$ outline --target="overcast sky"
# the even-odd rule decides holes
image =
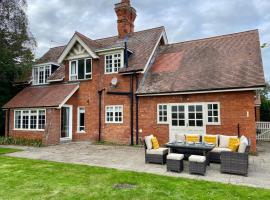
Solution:
[[[131,0],[133,5],[137,11],[137,18],[135,24],[135,31],[161,26],[165,26],[168,38],[170,43],[207,37],[243,31],[253,29],[259,29],[261,42],[262,44],[266,42],[270,44],[270,0],[172,0]],[[35,56],[40,57],[51,47],[62,45],[66,44],[70,39],[76,30],[93,39],[117,35],[116,16],[114,10],[114,4],[121,1],[119,0],[28,0],[28,13],[30,24],[30,29],[37,41],[38,45]],[[270,46],[262,50],[265,73],[268,80],[270,79]]]

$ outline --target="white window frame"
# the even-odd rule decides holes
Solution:
[[[85,133],[85,126],[86,128],[85,124],[86,126],[85,120],[86,122],[85,117],[85,115],[86,111],[84,106],[79,106],[77,109],[77,133]],[[80,114],[82,113],[80,109],[84,109],[84,113],[83,111],[84,115],[84,126],[80,126]],[[84,127],[84,130],[82,131],[79,129],[82,127]]]
[[[50,65],[43,65],[37,66],[33,66],[32,70],[33,84],[34,85],[43,85],[48,84],[47,81],[46,77],[45,79],[46,75],[46,68],[49,68],[49,76],[47,78],[51,76],[52,66],[53,65],[48,64]],[[44,82],[40,83],[40,72],[43,71],[43,81]],[[37,69],[37,79],[35,79],[35,69]]]
[[[157,104],[157,124],[169,124],[169,118],[168,120],[169,115],[168,110],[169,112],[169,106],[171,105],[167,104]],[[166,106],[167,108],[167,115],[166,118],[167,116],[167,121],[160,121],[160,117],[159,113],[160,111],[159,106]],[[162,117],[165,117],[163,114]]]
[[[40,129],[38,128],[39,126],[39,113],[40,111],[44,111],[45,115],[45,128],[46,126],[46,110],[44,109],[24,109],[20,110],[16,109],[17,110],[14,110],[14,117],[13,115],[14,123],[14,130],[18,130],[23,131],[23,130],[32,131],[43,131],[46,129]],[[33,114],[31,114],[31,110],[32,111],[35,110],[36,112],[36,126],[37,128],[35,129],[30,129],[31,120],[31,116],[33,116]],[[16,114],[15,114],[16,112],[20,112],[21,117],[20,122],[20,128],[16,128],[15,121]],[[28,128],[22,128],[23,126],[23,116],[28,116]],[[27,114],[23,114],[23,111],[27,111],[28,112]]]
[[[109,105],[105,107],[105,123],[108,124],[122,124],[124,120],[124,112],[123,105]],[[115,112],[116,108],[117,107],[121,108],[120,109],[121,114],[122,113],[121,121],[115,121],[115,119],[116,115],[115,117],[116,110]],[[107,118],[107,110],[108,108],[112,108],[113,116],[113,121],[108,121]]]
[[[220,103],[218,102],[207,102],[206,105],[206,125],[221,125],[221,118],[220,107]],[[218,122],[210,122],[208,121],[208,117],[212,117],[212,118],[215,116],[209,116],[208,113],[209,109],[208,111],[208,105],[212,105],[213,106],[213,104],[217,104],[218,106],[218,110],[217,108],[218,114]],[[213,107],[212,109],[213,112]]]
[[[123,51],[114,51],[116,52],[112,52],[104,54],[104,73],[107,74],[114,74],[119,72],[117,71],[115,71],[114,66],[115,61],[114,56],[116,54],[120,54],[121,63],[120,68],[120,69],[124,67],[124,55]],[[107,56],[112,56],[112,72],[108,72],[106,71],[107,67],[106,62]]]
[[[69,62],[69,80],[72,81],[90,80],[92,79],[92,73],[93,75],[92,70],[93,66],[92,65],[93,65],[92,60],[93,59],[88,57],[86,58],[77,59],[71,60]],[[82,79],[78,79],[78,61],[80,60],[84,60],[84,78]],[[86,62],[87,60],[91,60],[91,69],[90,72],[86,73]],[[76,62],[75,69],[76,69],[76,73],[75,74],[71,74],[71,64],[72,62]],[[71,79],[71,77],[73,77],[76,76],[76,79]],[[90,78],[86,78],[87,75],[90,75]]]

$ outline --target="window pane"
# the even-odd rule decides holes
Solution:
[[[39,83],[42,84],[44,83],[44,68],[42,68],[44,67],[40,68],[39,75]]]
[[[106,57],[105,55],[106,62],[105,60],[106,64],[106,71],[107,73],[111,73],[112,71],[112,55],[107,55]]]
[[[45,129],[45,111],[44,110],[40,110],[39,112],[39,116],[38,119],[39,117],[38,121],[39,119],[38,129]]]
[[[177,126],[177,120],[172,120],[172,126]]]
[[[213,104],[213,109],[218,109],[218,104]]]
[[[189,120],[189,126],[195,126],[195,120]]]
[[[196,107],[196,111],[197,111],[201,112],[202,110],[202,106],[201,105],[197,105]]]
[[[37,116],[36,115],[32,115],[30,118],[30,129],[37,129]]]
[[[45,71],[45,82],[47,82],[47,79],[50,75],[50,66],[46,66]]]
[[[189,113],[189,119],[195,119],[195,113]]]
[[[15,111],[15,127],[16,129],[20,129],[21,127],[21,111]]]
[[[39,77],[38,68],[36,67],[34,68],[33,69],[33,80],[34,84],[38,84],[38,75]]]
[[[78,60],[78,79],[84,79],[84,73],[85,75],[84,66],[84,60]]]
[[[195,110],[195,106],[188,106],[188,110],[192,112]]]
[[[202,119],[203,118],[202,113],[196,113],[196,119]]]
[[[203,126],[203,121],[201,120],[197,120],[196,123],[197,126]]]
[[[91,73],[91,59],[87,59],[86,62],[86,73]]]

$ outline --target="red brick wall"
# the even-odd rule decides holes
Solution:
[[[98,128],[99,118],[99,99],[98,90],[104,89],[102,97],[102,112],[101,110],[102,118],[102,130],[101,128],[102,136],[102,140],[123,144],[129,144],[130,138],[130,117],[129,96],[123,96],[107,94],[107,92],[112,90],[114,91],[129,92],[130,88],[130,80],[129,76],[124,76],[117,74],[104,74],[104,56],[100,56],[99,60],[93,60],[92,73],[92,80],[81,81],[79,90],[70,98],[66,104],[73,106],[73,141],[97,141],[99,132]],[[119,124],[105,124],[105,107],[109,105],[123,105],[124,113],[123,112],[124,118],[123,123]],[[85,107],[85,133],[77,133],[77,110],[79,106]],[[118,80],[117,88],[112,89],[110,86],[111,81],[115,76]],[[66,77],[68,77],[69,71],[68,63],[65,63],[66,67]],[[135,86],[135,80],[134,83]]]
[[[254,92],[248,91],[246,92],[215,93],[209,94],[201,94],[180,96],[170,96],[148,97],[140,97],[139,106],[139,129],[142,129],[141,138],[149,134],[153,134],[157,136],[159,140],[162,144],[168,142],[169,125],[163,125],[157,124],[157,104],[162,103],[179,103],[202,102],[220,102],[221,125],[217,126],[207,125],[207,134],[214,134],[237,135],[237,128],[238,122],[240,125],[240,133],[246,136],[251,139],[252,145],[252,151],[256,151],[256,136],[255,121],[254,98]],[[247,117],[247,112],[249,112],[249,117]]]
[[[6,135],[17,138],[41,139],[44,145],[51,145],[58,144],[60,139],[61,126],[60,121],[60,111],[59,109],[49,108],[50,109],[46,109],[46,127],[45,131],[39,131],[19,130],[14,130],[14,111],[12,108],[10,111],[10,118],[9,125],[10,123],[9,135],[6,131]]]

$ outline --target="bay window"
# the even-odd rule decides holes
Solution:
[[[44,130],[45,128],[45,110],[37,109],[33,109],[31,110],[15,110],[14,113],[14,129],[19,130]]]
[[[88,58],[84,59],[82,59],[74,60],[70,61],[70,80],[80,80],[91,79],[92,77],[92,59]]]

